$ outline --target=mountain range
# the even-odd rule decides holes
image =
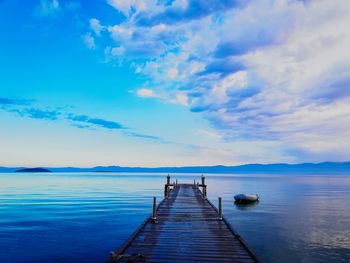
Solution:
[[[53,172],[117,172],[152,173],[216,173],[225,174],[229,173],[242,174],[256,173],[273,174],[344,174],[350,174],[350,162],[323,162],[321,163],[313,163],[291,164],[282,163],[272,164],[247,164],[235,166],[225,166],[221,165],[213,166],[195,166],[173,167],[156,167],[152,168],[142,167],[105,166],[98,166],[90,168],[68,167],[42,167],[34,168],[39,171],[43,169]],[[27,170],[29,172],[33,171],[33,167],[28,168],[26,167],[0,167],[0,172],[7,172],[7,173],[19,171],[24,172]]]

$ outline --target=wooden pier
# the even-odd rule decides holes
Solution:
[[[136,231],[118,251],[111,253],[109,262],[157,262],[161,263],[192,262],[213,262],[217,263],[222,262],[260,262],[257,257],[244,241],[233,229],[226,219],[222,216],[221,199],[219,197],[219,210],[206,198],[206,188],[205,179],[203,176],[201,183],[186,184],[170,183],[170,177],[168,176],[164,191],[165,197],[157,207],[155,197],[152,214]]]

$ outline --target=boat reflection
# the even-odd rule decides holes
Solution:
[[[236,208],[239,210],[245,211],[254,209],[259,204],[259,200],[255,201],[256,202],[243,203],[235,201],[234,203]]]

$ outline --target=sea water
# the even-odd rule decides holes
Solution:
[[[108,258],[109,252],[117,249],[151,213],[152,197],[156,195],[158,203],[163,197],[163,188],[166,181],[166,174],[77,173],[51,173],[37,174],[1,173],[0,178],[0,262],[105,262]],[[216,205],[218,196],[223,197],[223,213],[237,231],[264,262],[350,262],[350,176],[322,175],[240,175],[234,174],[217,175],[206,175],[209,199]],[[252,205],[234,205],[233,196],[238,193],[258,193],[261,201]],[[171,179],[184,183],[192,183],[193,179],[200,180],[199,174],[174,174]]]

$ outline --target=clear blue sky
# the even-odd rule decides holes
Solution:
[[[215,2],[196,0],[105,0],[97,1],[58,0],[0,0],[0,132],[0,166],[83,166],[106,165],[154,166],[205,165],[223,164],[230,165],[248,163],[346,161],[350,153],[350,54],[347,49],[350,45],[350,7],[347,0],[326,1],[246,0],[220,0]]]

